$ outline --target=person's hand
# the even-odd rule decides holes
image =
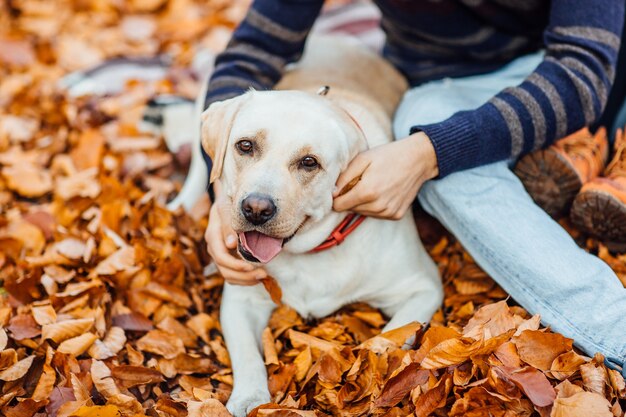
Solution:
[[[373,217],[397,220],[402,218],[413,202],[420,188],[424,182],[437,176],[438,172],[436,154],[430,139],[422,132],[417,132],[404,139],[370,149],[361,153],[351,161],[348,167],[339,177],[336,186],[333,207],[336,211],[351,211]]]
[[[207,243],[207,248],[220,273],[228,283],[239,285],[253,285],[258,284],[260,280],[267,277],[267,273],[261,268],[256,268],[249,263],[231,254],[231,252],[237,248],[237,237],[230,225],[230,208],[226,199],[222,194],[218,192],[219,187],[216,183],[215,190],[215,201],[210,210],[209,220],[205,235],[205,239]]]

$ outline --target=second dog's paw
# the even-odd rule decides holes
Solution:
[[[257,406],[270,402],[270,396],[268,390],[258,390],[248,392],[233,392],[233,393],[228,401],[226,406],[230,413],[235,417],[244,417]]]

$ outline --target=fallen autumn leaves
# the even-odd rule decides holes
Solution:
[[[229,358],[220,333],[217,313],[222,279],[218,276],[203,277],[203,266],[209,263],[202,239],[208,207],[201,204],[190,213],[168,212],[162,205],[180,186],[172,181],[177,159],[166,151],[160,139],[136,130],[146,100],[157,93],[192,95],[197,82],[183,70],[200,45],[210,46],[240,18],[243,2],[136,0],[123,6],[105,1],[67,2],[16,1],[0,10],[0,182],[0,278],[3,283],[0,306],[0,413],[9,417],[52,416],[223,416],[232,381]],[[626,398],[626,385],[618,372],[606,368],[601,357],[587,358],[572,349],[572,340],[540,327],[539,318],[505,302],[507,296],[446,234],[429,233],[428,223],[421,227],[431,253],[442,269],[446,290],[445,304],[427,329],[416,324],[380,336],[385,319],[365,305],[353,305],[321,321],[307,322],[285,306],[278,307],[262,337],[273,402],[252,412],[258,416],[374,415],[529,416],[622,416],[619,400]],[[69,99],[55,85],[62,74],[117,55],[148,55],[169,51],[175,63],[166,80],[150,83],[130,82],[121,94],[106,97]],[[588,248],[600,254],[622,278],[626,275],[626,255],[613,256],[596,242],[588,241]],[[413,349],[404,350],[398,345],[413,333],[417,338]],[[276,296],[276,286],[268,280],[265,287]]]

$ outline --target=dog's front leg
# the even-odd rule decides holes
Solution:
[[[387,308],[383,308],[383,312],[392,318],[381,331],[384,332],[398,328],[415,321],[419,322],[423,324],[430,321],[437,310],[442,304],[443,296],[443,290],[440,283],[434,283],[433,287],[419,291],[413,295],[406,301],[398,306]],[[405,347],[408,347],[414,343],[414,335],[405,341]]]
[[[267,382],[267,373],[262,354],[261,339],[262,333],[268,322],[271,313],[275,307],[262,285],[250,286],[236,286],[225,283],[220,313],[220,320],[224,337],[230,357],[233,372],[234,384],[233,391],[227,404],[228,410],[236,417],[243,417],[256,406],[269,402],[270,398]]]

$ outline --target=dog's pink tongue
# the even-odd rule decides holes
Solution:
[[[273,259],[282,249],[283,239],[274,238],[255,231],[248,232],[239,233],[240,240],[244,248],[262,263],[266,263]]]

